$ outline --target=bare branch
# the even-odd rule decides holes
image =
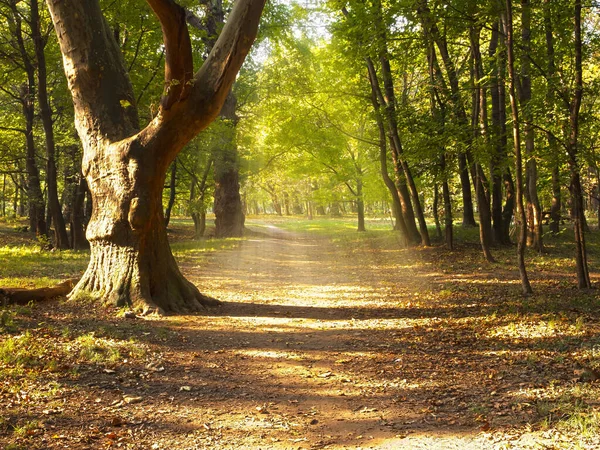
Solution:
[[[193,73],[193,63],[191,43],[186,21],[186,11],[172,0],[146,0],[158,18],[161,24],[165,49],[165,92],[161,101],[162,109],[169,110],[177,102],[183,100],[189,95]]]

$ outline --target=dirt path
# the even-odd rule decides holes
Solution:
[[[487,420],[477,416],[477,408],[483,409],[480,396],[489,397],[496,373],[487,366],[488,358],[469,348],[467,353],[449,346],[446,354],[436,354],[441,340],[449,345],[469,346],[475,335],[464,329],[444,328],[446,319],[470,315],[470,311],[433,301],[436,275],[423,268],[418,256],[402,250],[353,253],[337,247],[325,240],[293,235],[272,227],[267,236],[257,236],[242,242],[239,248],[212,256],[207,267],[183,267],[187,275],[207,292],[226,303],[210,317],[195,317],[183,319],[179,329],[186,342],[173,363],[185,370],[195,393],[190,411],[190,404],[183,405],[199,432],[195,436],[200,447],[212,448],[492,448],[495,440]],[[509,421],[520,425],[525,418],[519,413]],[[505,434],[498,441],[507,442]]]
[[[522,308],[523,300],[511,286],[515,276],[498,265],[487,269],[459,260],[436,264],[442,249],[425,249],[379,248],[375,239],[364,245],[344,245],[305,235],[295,235],[273,227],[240,242],[238,248],[181,260],[182,271],[206,293],[224,301],[223,305],[202,315],[143,320],[116,319],[114,311],[60,302],[18,316],[22,327],[30,330],[28,349],[37,342],[55,346],[57,357],[49,350],[40,351],[40,361],[49,361],[37,379],[15,371],[12,379],[0,377],[0,442],[18,443],[13,449],[86,449],[109,448],[149,449],[488,449],[571,448],[569,439],[551,427],[540,427],[542,406],[552,412],[555,387],[578,387],[573,380],[572,355],[581,350],[581,342],[598,334],[597,320],[588,315],[585,329],[577,325],[578,312],[547,323],[540,314],[523,313],[517,323],[511,310]],[[600,448],[600,441],[592,436],[583,448]],[[118,359],[109,360],[110,348],[122,348]],[[82,358],[85,342],[92,353]],[[558,284],[550,294],[558,296],[561,288]]]

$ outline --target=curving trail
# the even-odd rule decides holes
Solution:
[[[205,316],[186,317],[175,324],[182,337],[181,348],[170,355],[198,396],[182,410],[200,432],[194,435],[201,448],[364,448],[389,449],[406,448],[441,449],[490,448],[519,438],[520,448],[527,448],[527,436],[486,433],[489,424],[476,410],[482,399],[502,383],[490,375],[490,358],[474,346],[476,329],[468,324],[484,313],[471,305],[463,306],[440,300],[437,294],[443,274],[435,273],[420,255],[399,248],[383,249],[336,245],[324,239],[292,234],[272,226],[241,243],[238,248],[213,254],[206,263],[184,262],[183,272],[207,294],[223,300],[224,305]],[[508,427],[523,425],[524,416],[504,417]]]

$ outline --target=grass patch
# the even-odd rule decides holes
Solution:
[[[79,275],[86,268],[89,258],[89,252],[62,251],[54,252],[44,251],[32,246],[25,246],[15,247],[5,246],[0,248],[0,260],[5,261],[0,267],[0,287],[26,287],[37,288],[51,286],[63,281],[68,278],[72,278]]]
[[[134,358],[136,359],[144,357],[146,353],[145,347],[131,339],[127,341],[119,341],[96,336],[94,331],[80,336],[76,338],[73,347],[77,349],[80,361],[84,362],[99,363],[116,363],[128,358]]]

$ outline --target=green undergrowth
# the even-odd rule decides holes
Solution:
[[[309,220],[304,217],[294,216],[288,217],[270,216],[263,217],[249,218],[246,223],[252,228],[264,229],[267,232],[269,228],[276,227],[288,231],[296,233],[327,237],[334,237],[357,234],[357,222],[356,217],[341,217],[337,218],[317,217]],[[368,231],[383,231],[391,229],[391,223],[389,219],[385,218],[372,218],[366,220],[365,226]]]
[[[8,246],[0,247],[0,286],[5,287],[46,287],[80,275],[87,265],[89,258],[89,252],[61,251],[54,252],[42,250],[33,245],[14,247]]]

